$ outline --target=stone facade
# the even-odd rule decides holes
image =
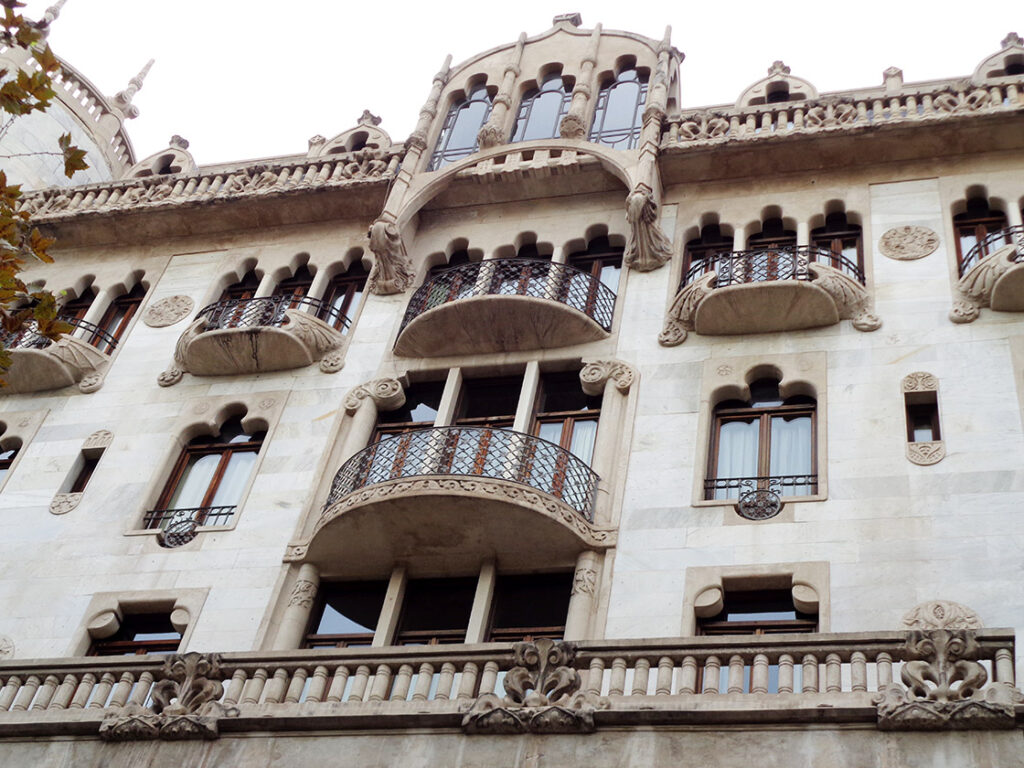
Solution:
[[[878,87],[825,94],[778,62],[731,105],[681,109],[677,77],[683,56],[665,39],[582,26],[569,14],[542,33],[441,68],[408,141],[395,144],[369,111],[338,137],[316,137],[302,155],[197,168],[182,140],[137,163],[126,149],[110,180],[28,193],[25,206],[57,238],[56,263],[31,274],[77,297],[95,288],[90,324],[136,285],[145,296],[102,354],[80,333],[68,342],[103,358],[41,392],[22,385],[0,396],[0,449],[17,451],[0,485],[0,757],[9,765],[299,764],[342,752],[363,765],[662,765],[686,755],[701,765],[930,765],[1024,766],[1015,719],[1024,716],[1013,633],[1024,625],[1020,576],[1024,387],[1024,284],[1020,277],[1024,163],[1024,46],[1014,34],[964,79],[909,84],[893,69]],[[779,400],[809,411],[808,472],[767,471],[748,487],[715,485],[722,409],[751,407],[764,380],[775,381]],[[234,421],[263,441],[226,517],[179,517],[154,525],[184,451]],[[486,642],[494,592],[503,575],[565,574],[568,606],[560,641]],[[442,646],[395,645],[404,594],[417,578],[476,579],[464,641]],[[386,585],[383,609],[367,647],[299,649],[326,583],[371,580]],[[536,435],[545,377],[566,373],[601,413],[586,461]],[[736,593],[780,593],[815,624],[810,634],[715,636],[706,628]],[[164,612],[182,638],[175,656],[86,657],[89,648],[150,611]],[[553,69],[572,80],[550,138],[512,142],[520,103]],[[498,376],[516,380],[503,433],[459,420],[466,381]],[[370,447],[377,419],[400,411],[422,383],[440,392],[426,431]],[[643,82],[629,134],[588,139],[603,92]],[[477,147],[452,148],[443,125],[482,83],[490,100]],[[979,199],[1004,217],[973,252],[963,224]],[[332,286],[345,274],[367,278],[358,303],[341,304]],[[823,246],[838,215],[860,243]],[[271,299],[307,273],[306,303]],[[621,255],[621,270],[593,268],[580,255]],[[25,347],[14,366],[56,350]],[[703,262],[693,255],[714,235],[717,249]],[[776,220],[788,246],[763,237]],[[223,299],[232,286],[246,284],[248,296]]]

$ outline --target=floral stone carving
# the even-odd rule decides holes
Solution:
[[[191,739],[213,739],[218,737],[218,719],[222,717],[237,717],[238,708],[222,706],[218,701],[223,693],[219,655],[192,652],[170,656],[165,662],[162,679],[154,685],[151,694],[152,704],[147,708],[132,703],[107,715],[100,727],[99,736],[108,741],[122,741],[142,739],[182,740]]]
[[[613,382],[616,389],[623,394],[628,393],[635,378],[635,372],[632,367],[620,361],[612,360],[595,360],[586,362],[580,373],[581,384],[584,392],[591,396],[598,396],[602,394],[608,381]]]
[[[143,316],[144,323],[151,327],[165,327],[175,324],[189,315],[194,307],[194,302],[190,297],[183,295],[174,295],[156,301],[147,309]]]
[[[935,251],[939,244],[939,236],[930,228],[919,226],[902,226],[891,228],[886,231],[879,240],[879,249],[885,256],[897,260],[916,260],[929,255]]]
[[[981,629],[983,625],[977,613],[963,605],[952,601],[936,600],[919,604],[905,614],[901,622],[908,629],[930,630],[937,629]]]
[[[891,684],[876,697],[878,727],[883,730],[949,730],[1014,728],[1013,690],[1008,686],[994,684],[981,693],[988,679],[988,672],[977,660],[979,649],[973,629],[943,629],[915,630],[907,633],[905,657],[901,678],[906,688]]]
[[[595,730],[593,715],[596,708],[607,708],[607,701],[580,692],[581,680],[579,672],[571,666],[575,658],[576,645],[568,642],[540,639],[534,642],[517,643],[514,648],[514,666],[507,672],[504,682],[505,698],[490,693],[479,697],[463,717],[463,730],[469,734],[556,733],[589,733]]]
[[[379,295],[402,293],[412,284],[414,277],[411,263],[408,256],[396,222],[391,218],[381,217],[372,224],[368,233],[370,250],[374,253],[375,258],[368,280],[368,284],[372,292]]]
[[[83,494],[80,492],[76,493],[62,493],[55,495],[50,504],[49,511],[55,515],[62,515],[68,513],[78,506]]]
[[[927,466],[935,464],[942,460],[945,456],[945,452],[944,441],[911,442],[906,444],[906,455],[909,461],[915,464],[923,466]]]
[[[671,242],[657,224],[657,206],[654,200],[652,188],[641,182],[626,199],[626,216],[629,228],[624,255],[625,263],[630,267],[639,271],[651,271],[660,267],[671,258]]]

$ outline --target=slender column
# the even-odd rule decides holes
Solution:
[[[672,680],[674,669],[674,663],[672,659],[668,657],[661,657],[658,662],[658,668],[656,686],[656,695],[661,696],[671,695]]]
[[[397,627],[407,581],[406,572],[404,565],[397,565],[392,572],[379,619],[372,643],[373,647],[390,645]]]
[[[530,433],[533,419],[534,405],[539,386],[540,374],[539,365],[535,360],[527,363],[523,378],[523,383],[520,393],[513,428],[516,431],[526,434]]]
[[[694,656],[686,656],[683,660],[681,667],[680,685],[678,691],[679,695],[692,694],[696,693],[696,682],[698,665]]]
[[[435,420],[434,427],[450,426],[454,421],[462,386],[462,377],[461,368],[453,367],[449,371]]]
[[[565,640],[582,640],[591,636],[591,618],[593,613],[600,566],[600,555],[594,551],[587,550],[581,553],[577,558],[566,623]]]
[[[412,134],[406,142],[406,158],[392,188],[385,210],[396,211],[400,208],[413,173],[421,170],[421,159],[427,146],[427,141],[431,127],[437,114],[442,91],[448,80],[452,56],[448,54],[441,69],[434,77],[430,93],[420,111],[417,124]]]
[[[277,283],[277,281],[269,271],[267,271],[261,280],[254,294],[254,298],[268,297],[272,295]]]
[[[721,661],[717,656],[709,656],[705,661],[703,685],[702,693],[707,694],[719,694]]]
[[[82,319],[86,322],[98,325],[109,305],[115,297],[112,293],[111,289],[105,288],[99,292]],[[74,331],[72,335],[78,338],[82,338],[88,335],[89,331],[79,328]]]
[[[229,706],[236,705],[241,697],[247,677],[244,669],[236,669],[232,676],[224,697],[224,705]],[[141,702],[132,702],[136,704]]]
[[[646,696],[648,690],[651,664],[649,660],[644,658],[639,658],[634,665],[634,674],[631,695],[636,696]]]
[[[780,655],[778,663],[779,671],[778,693],[792,693],[794,688],[794,661],[792,655],[784,653]]]
[[[603,687],[604,673],[605,668],[603,659],[598,657],[591,660],[587,679],[586,692],[594,696],[600,696]]]
[[[885,691],[887,687],[893,683],[892,668],[892,655],[886,652],[880,652],[876,658],[877,685],[879,691]]]
[[[601,413],[590,466],[602,481],[598,483],[594,507],[594,522],[599,525],[608,525],[612,514],[611,484],[609,480],[614,474],[615,465],[621,458],[620,444],[624,427],[628,392],[635,373],[626,365],[614,361],[605,361],[611,364],[611,372],[598,381],[589,381],[587,375],[592,367],[590,363],[581,370],[581,382],[585,393],[592,396],[601,394]]]
[[[763,654],[756,654],[753,661],[751,672],[751,678],[750,693],[767,693],[769,676],[769,661],[767,655]]]
[[[303,563],[300,568],[277,632],[274,648],[280,650],[300,648],[310,619],[310,613],[316,597],[320,581],[318,567],[310,563]]]
[[[482,563],[464,642],[469,644],[485,642],[496,578],[496,566],[494,560]]]
[[[596,79],[595,71],[602,29],[602,24],[597,24],[592,32],[585,55],[581,61],[579,75],[573,90],[569,109],[560,126],[560,134],[562,138],[571,139],[584,139],[587,132],[589,112],[589,105]]]
[[[1022,219],[1022,213],[1015,201],[1011,200],[1010,204],[1007,207],[1007,221],[1009,226],[1021,226],[1024,222]]]
[[[798,247],[807,246],[810,244],[810,232],[809,223],[805,220],[798,220],[796,226],[796,241]]]
[[[481,695],[488,693],[494,693],[496,685],[499,666],[496,661],[489,661],[484,664],[483,671],[480,678],[480,682],[478,694]]]
[[[333,677],[327,694],[326,701],[330,703],[336,703],[342,700],[350,673],[349,667],[344,666],[340,666],[335,669]]]
[[[511,57],[504,70],[502,82],[492,104],[491,112],[486,123],[480,130],[477,138],[480,149],[485,149],[501,145],[507,142],[509,131],[507,124],[507,116],[511,106],[511,100],[515,82],[520,73],[520,64],[524,45],[526,40],[526,33],[521,33]]]

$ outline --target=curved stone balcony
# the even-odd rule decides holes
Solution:
[[[685,340],[688,330],[707,335],[729,335],[801,330],[837,324],[842,319],[851,319],[854,328],[863,331],[874,331],[882,324],[873,313],[864,275],[854,263],[832,250],[813,246],[756,249],[722,253],[695,263],[685,276],[658,340],[665,346],[673,346]]]
[[[413,294],[405,313],[395,346],[395,354],[420,357],[528,350],[565,346],[606,338],[611,331],[616,295],[596,277],[571,266],[545,260],[512,258],[487,260],[447,269],[428,280]]]
[[[383,567],[414,555],[419,562],[449,563],[462,556],[478,559],[481,552],[501,552],[503,557],[539,563],[555,562],[578,553],[582,547],[611,547],[614,533],[593,526],[593,512],[598,476],[586,463],[554,443],[517,431],[479,427],[438,427],[386,437],[351,457],[338,471],[304,559],[315,562],[352,563],[364,568]],[[305,555],[305,546],[301,546],[292,556]]]
[[[246,374],[305,367],[318,360],[323,372],[335,372],[343,366],[342,350],[344,336],[335,326],[347,327],[350,321],[334,307],[309,297],[272,296],[259,298],[221,300],[203,308],[179,339],[175,352],[175,367],[161,375],[160,384],[168,385],[180,380],[182,372],[203,375]]]
[[[949,319],[959,323],[970,322],[979,317],[980,309],[984,307],[1002,311],[1024,311],[1024,226],[1018,225],[993,232],[974,246],[963,259],[959,269],[960,279],[957,286],[958,295]]]
[[[92,392],[99,388],[109,360],[108,354],[116,347],[118,341],[101,328],[85,321],[64,319],[75,330],[54,342],[38,333],[32,321],[19,331],[0,335],[0,343],[11,355],[11,368],[6,374],[5,392],[22,393],[53,390],[77,383],[82,392]]]

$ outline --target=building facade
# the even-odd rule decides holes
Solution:
[[[45,187],[26,196],[33,218],[59,238],[55,263],[30,273],[63,296],[74,333],[52,344],[28,331],[4,339],[14,360],[1,401],[0,754],[8,765],[286,765],[333,760],[362,765],[659,765],[1024,766],[1014,635],[1024,616],[1021,568],[1024,426],[1024,43],[1013,33],[970,76],[911,84],[892,68],[877,87],[823,94],[779,61],[729,105],[682,109],[676,80],[683,58],[669,40],[583,26],[574,14],[555,18],[552,28],[439,70],[411,137],[395,143],[369,111],[336,138],[314,137],[303,155],[198,168],[178,136],[166,150],[70,188]]]

